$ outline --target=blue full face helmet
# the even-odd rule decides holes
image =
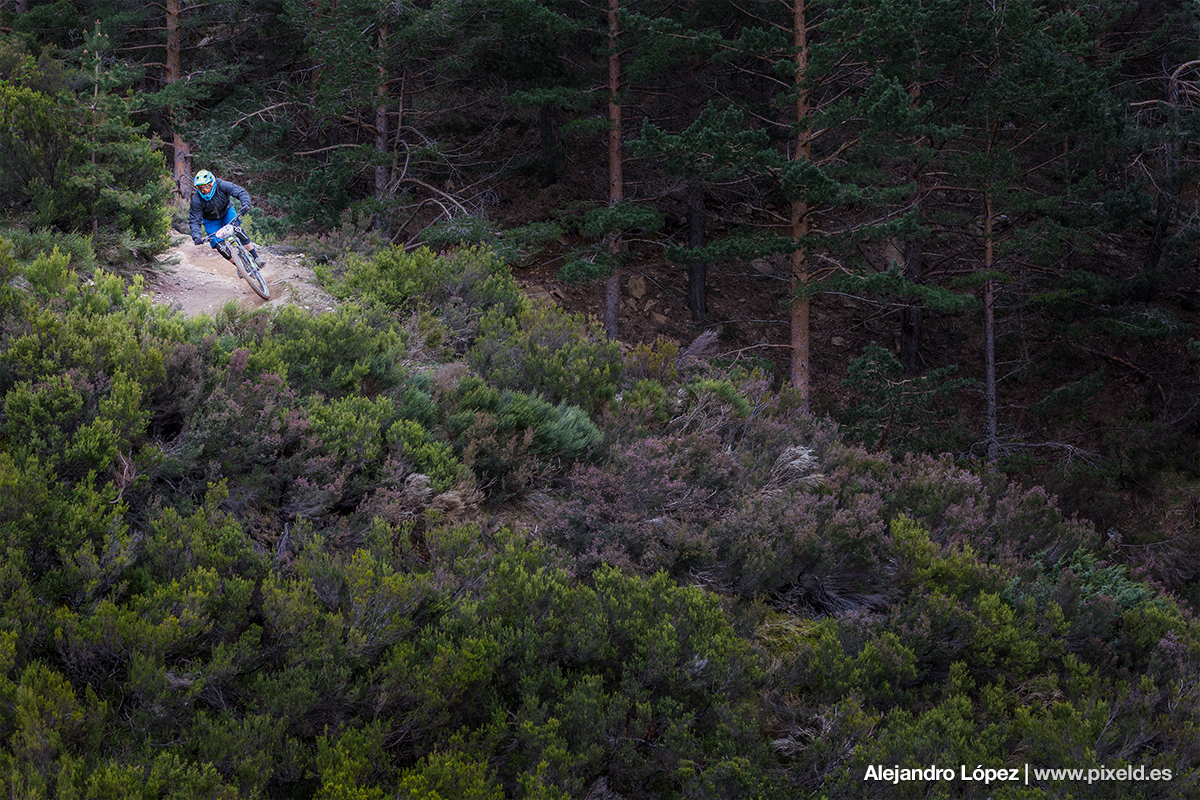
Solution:
[[[201,170],[194,176],[194,185],[203,200],[211,200],[215,192],[215,177],[209,170]]]

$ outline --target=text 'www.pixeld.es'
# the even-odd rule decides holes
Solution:
[[[895,784],[913,782],[967,782],[985,784],[1014,782],[1026,785],[1053,782],[1067,782],[1092,784],[1104,782],[1154,782],[1171,781],[1172,769],[1136,766],[1081,768],[1053,768],[1034,766],[1027,763],[1021,766],[1012,768],[970,767],[961,764],[957,769],[932,765],[925,767],[902,767],[898,765],[869,765],[862,780],[885,782]]]

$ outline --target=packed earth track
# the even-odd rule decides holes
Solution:
[[[177,238],[171,247],[159,257],[155,275],[147,284],[156,302],[166,304],[183,312],[186,316],[215,315],[230,301],[245,309],[296,303],[312,311],[330,310],[334,305],[334,300],[317,285],[312,269],[308,266],[302,253],[287,247],[263,246],[259,250],[266,263],[263,274],[271,291],[271,300],[264,300],[255,294],[244,279],[238,278],[234,266],[208,246],[196,246],[185,238]]]

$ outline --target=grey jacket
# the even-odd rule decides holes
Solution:
[[[198,191],[193,193],[191,200],[189,221],[192,240],[198,243],[206,235],[201,220],[221,220],[226,213],[232,198],[236,198],[240,203],[240,213],[244,213],[251,207],[251,200],[248,193],[242,186],[218,178],[215,183],[215,190],[210,200],[203,200]]]

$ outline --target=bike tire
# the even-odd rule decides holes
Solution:
[[[238,257],[241,262],[241,269],[244,277],[253,291],[265,300],[270,300],[270,291],[269,287],[253,259],[244,248],[238,247]]]

